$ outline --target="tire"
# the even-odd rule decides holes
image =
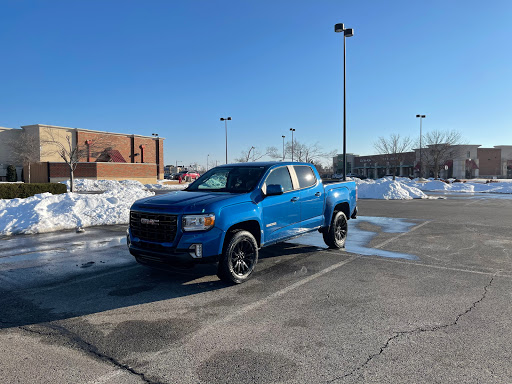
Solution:
[[[325,243],[329,248],[333,249],[337,249],[344,248],[347,236],[348,228],[348,224],[346,216],[342,211],[335,211],[328,231],[323,233],[323,238]]]
[[[226,239],[228,243],[224,246],[224,250],[219,261],[217,274],[219,278],[225,282],[239,284],[247,280],[252,273],[258,260],[258,246],[256,240],[252,234],[248,231],[240,230],[241,231],[232,232],[230,237]]]

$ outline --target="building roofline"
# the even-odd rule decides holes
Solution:
[[[156,140],[156,139],[160,139],[164,140],[166,138],[162,137],[158,137],[141,135],[133,134],[129,134],[113,132],[94,130],[79,128],[67,127],[51,125],[43,124],[33,124],[29,125],[21,126],[21,128],[30,127],[44,127],[60,129],[65,129],[70,130],[87,132],[105,134],[117,135],[122,136],[137,137],[148,138]]]

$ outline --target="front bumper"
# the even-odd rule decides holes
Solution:
[[[133,236],[129,228],[127,232],[127,243],[130,253],[136,258],[138,262],[145,264],[174,265],[184,265],[215,262],[218,258],[219,251],[224,233],[219,228],[212,228],[211,230],[198,232],[184,232],[178,233],[173,241],[168,243],[156,242],[142,240]],[[195,249],[200,247],[200,253]]]

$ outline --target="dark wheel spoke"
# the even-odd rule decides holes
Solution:
[[[252,274],[258,259],[258,249],[256,240],[250,232],[242,230],[237,230],[231,233],[231,237],[223,253],[223,258],[219,262],[218,270],[217,274],[222,280],[234,283],[243,283]]]

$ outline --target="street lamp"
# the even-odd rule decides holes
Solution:
[[[178,166],[177,165],[179,160],[176,160],[176,166],[175,167],[177,173],[178,171]]]
[[[284,138],[285,140],[285,135],[282,135],[283,141],[283,159],[282,161],[286,160],[285,159],[285,143]]]
[[[228,119],[229,121],[233,119],[231,117],[223,118],[221,116],[220,121],[225,121],[225,132],[226,140],[225,138],[226,144],[226,165],[228,162],[228,150],[227,133],[227,123]]]
[[[160,135],[157,133],[152,133],[152,136],[157,137]]]
[[[292,161],[293,163],[294,149],[294,145],[293,132],[295,132],[295,129],[291,128],[290,129],[291,133],[292,131]]]
[[[334,29],[336,33],[343,32],[343,71],[344,69],[343,78],[343,181],[346,181],[346,43],[346,37],[352,37],[354,34],[354,30],[350,28],[345,28],[343,23],[339,23],[335,25]]]
[[[208,171],[209,156],[209,154],[207,154],[207,160],[206,167],[206,171]]]
[[[422,115],[418,114],[417,113],[416,118],[420,118],[420,168],[419,177],[422,178],[422,119],[426,117],[426,115]]]

